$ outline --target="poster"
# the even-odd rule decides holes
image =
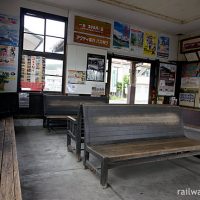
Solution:
[[[160,63],[159,74],[159,80],[158,91],[158,95],[163,96],[174,96],[175,90],[176,72],[176,65],[170,64]]]
[[[104,82],[105,65],[105,57],[104,55],[88,54],[87,59],[87,65],[86,80],[89,81],[95,81]]]
[[[74,42],[79,43],[102,47],[106,48],[110,48],[111,27],[111,25],[110,23],[92,19],[80,16],[75,16],[74,25]]]
[[[71,84],[85,84],[86,78],[86,72],[84,71],[68,70],[68,83]]]
[[[179,96],[179,105],[184,106],[194,107],[195,106],[195,102],[196,94],[194,93],[180,93]]]
[[[15,46],[15,47],[18,46],[19,35],[18,32],[18,20],[15,18],[7,15],[1,14],[0,15],[0,45]]]
[[[156,56],[157,39],[157,34],[154,32],[145,32],[144,35],[143,47],[144,55],[147,56]]]
[[[200,63],[190,63],[183,65],[182,69],[181,80],[181,88],[199,88],[200,84]]]
[[[44,57],[36,56],[31,56],[23,55],[22,57],[21,76],[21,88],[22,90],[33,91],[42,91],[44,87],[44,81],[45,63],[45,59]]]
[[[29,93],[19,93],[19,108],[29,108]]]
[[[125,24],[120,23],[115,21],[114,24],[113,41],[113,47],[116,48],[123,49],[127,49],[127,50],[129,49],[130,33],[130,26]]]
[[[17,90],[17,83],[18,65],[18,47],[10,46],[0,45],[0,92],[16,92]]]
[[[158,41],[157,52],[157,56],[163,58],[168,58],[169,56],[169,37],[163,36],[159,36]]]
[[[144,34],[143,32],[139,30],[131,29],[131,41],[130,46],[132,51],[134,51],[135,48],[142,48],[143,46],[143,40]]]

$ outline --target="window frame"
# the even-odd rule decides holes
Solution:
[[[68,19],[67,17],[59,16],[52,14],[44,12],[33,10],[32,9],[20,8],[20,27],[19,48],[19,52],[18,67],[19,65],[18,72],[18,81],[17,90],[18,92],[47,93],[65,93],[66,66],[66,61],[67,55],[66,56],[67,49],[66,51],[67,43],[67,35],[68,23]],[[39,91],[28,91],[22,90],[20,85],[21,79],[21,71],[22,57],[23,55],[34,56],[39,56],[44,57],[48,59],[62,60],[63,62],[62,75],[62,85],[61,90],[60,92],[56,91],[43,91],[45,90]],[[45,45],[46,39],[44,39],[44,47],[43,52],[28,50],[23,50],[24,33],[28,33],[24,30],[24,16],[27,15],[40,18],[45,19],[44,30],[44,38],[49,36],[52,37],[57,38],[61,38],[61,37],[46,35],[46,21],[47,19],[64,22],[65,23],[64,38],[64,50],[63,54],[45,52]],[[40,34],[34,34],[34,33],[31,35],[42,35]]]

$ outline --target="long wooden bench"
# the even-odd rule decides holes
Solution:
[[[67,120],[68,116],[74,116],[76,117],[79,110],[80,103],[82,102],[89,101],[97,99],[101,99],[97,97],[85,96],[75,96],[55,95],[49,95],[45,94],[43,97],[44,111],[44,121],[43,123],[45,128],[46,126],[49,130],[53,127],[67,127]],[[100,97],[103,98],[105,97]]]
[[[3,200],[22,200],[20,182],[18,165],[17,154],[15,136],[14,126],[12,117],[8,117],[6,118],[0,119],[0,199]]]
[[[179,158],[200,154],[200,141],[195,140],[185,137],[184,132],[181,112],[179,107],[172,106],[158,105],[99,105],[101,106],[84,105],[83,110],[83,114],[85,130],[85,145],[84,164],[85,168],[89,168],[98,173],[98,169],[93,166],[89,158],[89,154],[91,154],[100,160],[101,164],[100,177],[100,182],[102,186],[107,187],[108,169],[122,165],[143,163],[157,161]]]
[[[88,98],[80,99],[80,100],[77,105],[77,111],[76,115],[71,116],[67,116],[67,139],[67,145],[68,151],[73,152],[74,152],[74,149],[72,148],[71,141],[72,139],[75,143],[75,153],[78,161],[81,161],[81,144],[84,143],[84,127],[82,115],[82,105],[84,104],[88,104],[98,106],[98,105],[107,104],[107,98],[105,97],[92,97]]]

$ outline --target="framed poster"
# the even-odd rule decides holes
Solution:
[[[19,38],[18,28],[19,26],[17,18],[10,16],[2,14],[0,14],[0,45],[4,45],[17,47],[18,46]]]
[[[180,46],[180,52],[183,53],[192,52],[200,50],[200,36],[196,37],[194,37],[182,40],[181,39]]]
[[[159,36],[158,41],[157,52],[157,56],[163,58],[168,58],[169,56],[169,44],[170,40],[169,37],[163,36]]]
[[[160,63],[159,74],[159,80],[158,91],[158,95],[163,96],[174,96],[175,91],[176,73],[176,65],[172,64]]]
[[[130,35],[130,26],[126,24],[123,24],[119,22],[115,21],[114,23],[113,40],[113,46],[114,48],[123,49],[129,49]]]
[[[144,35],[143,47],[144,55],[147,56],[156,56],[157,39],[157,34],[154,32],[145,32]]]
[[[10,46],[0,45],[0,93],[3,92],[16,92],[17,90],[17,84],[18,66],[18,47],[12,46]]]
[[[87,57],[87,63],[86,80],[89,81],[95,81],[104,82],[105,65],[105,56],[103,55],[92,54],[88,54]]]
[[[142,31],[131,28],[130,39],[130,47],[131,51],[137,51],[138,49],[142,49],[143,45],[143,41],[144,33]]]

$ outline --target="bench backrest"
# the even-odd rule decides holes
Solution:
[[[175,106],[159,105],[99,105],[98,107],[91,105],[83,105],[83,112],[85,132],[85,140],[86,144],[101,144],[123,142],[130,140],[141,139],[177,137],[184,135],[182,117],[180,108]]]
[[[87,103],[94,104],[92,103],[97,104],[105,103],[107,102],[107,98],[105,97],[100,97],[82,96],[73,96],[55,95],[44,95],[44,115],[77,115],[79,111],[80,107],[80,104]]]

